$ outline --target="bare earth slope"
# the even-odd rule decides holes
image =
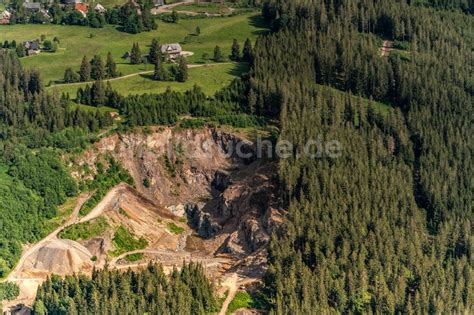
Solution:
[[[117,133],[102,139],[81,155],[70,160],[73,176],[80,180],[94,177],[99,162],[106,166],[109,156],[121,163],[134,179],[136,188],[123,184],[114,187],[90,213],[80,219],[76,216],[89,195],[82,195],[68,223],[25,252],[16,270],[10,275],[9,280],[19,283],[23,293],[17,302],[31,305],[38,285],[50,274],[89,273],[93,266],[101,268],[108,261],[110,266],[120,269],[136,268],[145,265],[150,261],[161,262],[167,271],[185,262],[194,261],[202,263],[211,278],[222,284],[222,288],[234,293],[238,287],[259,280],[266,269],[266,247],[273,229],[280,224],[281,218],[274,175],[276,170],[274,162],[258,160],[252,157],[241,158],[235,153],[237,145],[245,152],[255,153],[255,145],[250,141],[221,130],[206,128],[195,130],[172,128],[151,128],[146,131],[138,130],[124,134]],[[105,219],[108,227],[106,231],[92,239],[75,241],[58,239],[57,235],[65,227],[75,223],[94,222],[99,218]],[[114,232],[119,227],[124,227],[136,238],[146,239],[148,245],[144,249],[113,255],[115,248],[113,240]],[[138,260],[128,261],[127,256],[139,253]],[[230,294],[221,312],[226,312],[226,306],[233,298]]]

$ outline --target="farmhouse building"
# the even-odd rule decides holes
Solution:
[[[0,13],[0,23],[1,25],[5,25],[10,23],[11,13],[8,11],[6,10]]]
[[[40,53],[41,52],[39,40],[30,40],[23,43],[28,56],[36,55]]]
[[[87,17],[88,8],[87,4],[83,3],[76,3],[74,7],[75,10],[81,13],[85,17],[83,18]]]
[[[165,44],[161,46],[161,50],[162,54],[167,56],[172,60],[176,59],[177,57],[181,55],[182,51],[182,49],[181,45],[177,43],[172,43],[174,44]]]
[[[94,9],[97,13],[101,14],[105,14],[107,11],[105,7],[98,3],[95,7]]]

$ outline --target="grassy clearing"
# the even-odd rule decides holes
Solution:
[[[63,239],[68,239],[76,241],[79,240],[89,240],[95,237],[102,235],[106,231],[109,226],[105,218],[100,217],[95,220],[74,225],[73,225],[64,229],[58,236]]]
[[[144,255],[141,253],[137,253],[135,254],[127,255],[125,258],[126,261],[131,262],[135,262],[143,259]]]
[[[35,68],[40,71],[45,82],[62,80],[66,67],[72,67],[78,70],[83,56],[87,55],[90,59],[94,54],[100,55],[105,62],[107,52],[111,52],[118,65],[118,69],[123,75],[149,70],[153,70],[149,64],[146,70],[144,65],[132,65],[122,59],[123,54],[131,49],[132,43],[138,42],[143,53],[147,53],[149,44],[153,38],[158,38],[161,43],[183,42],[185,37],[192,38],[191,42],[182,44],[184,50],[194,52],[193,56],[188,58],[189,63],[205,63],[201,56],[206,53],[212,56],[214,47],[219,44],[225,54],[229,54],[233,37],[240,41],[242,47],[247,36],[254,41],[258,35],[266,31],[263,21],[259,13],[255,12],[226,18],[182,19],[176,24],[158,21],[158,30],[136,34],[130,34],[121,32],[109,25],[101,29],[77,26],[49,25],[12,25],[2,26],[2,39],[10,41],[14,40],[18,42],[33,39],[37,39],[44,34],[47,39],[53,39],[56,35],[60,40],[60,47],[56,53],[48,53],[44,52],[36,56],[21,58],[23,65],[27,68]],[[201,36],[193,36],[197,25],[201,30]]]
[[[227,312],[227,314],[232,314],[237,310],[243,308],[252,308],[254,304],[254,301],[251,295],[245,291],[241,291],[237,292],[234,298],[229,305]]]
[[[123,95],[153,93],[164,93],[168,88],[174,91],[183,92],[189,90],[196,84],[202,87],[204,93],[211,96],[217,91],[228,85],[234,79],[244,72],[248,71],[248,64],[241,64],[234,63],[230,64],[218,64],[189,69],[189,80],[183,83],[177,82],[170,82],[156,81],[152,79],[153,73],[136,75],[128,78],[110,81],[113,88]],[[72,85],[60,85],[50,88],[61,93],[68,93],[74,99],[79,87],[85,87],[86,84],[74,84]],[[101,110],[108,111],[115,111],[106,107],[101,107]],[[90,107],[91,110],[95,111],[96,107]]]
[[[97,110],[102,113],[107,112],[117,112],[117,109],[105,106],[97,107],[80,104],[77,104],[73,102],[71,104],[71,109],[74,110],[78,107],[83,110],[95,113]],[[78,87],[77,86],[73,93],[70,93],[71,97],[75,97],[75,93],[76,93]],[[66,91],[69,92],[69,90]],[[72,88],[71,91],[73,90]]]
[[[185,229],[176,225],[175,223],[168,223],[167,226],[167,228],[171,233],[176,234],[178,235],[183,233],[184,231],[185,233]]]
[[[94,7],[99,3],[106,8],[111,8],[116,6],[120,6],[126,3],[128,1],[126,0],[90,0],[86,3],[88,3],[90,7]]]
[[[73,210],[76,205],[78,197],[74,197],[68,198],[66,202],[58,208],[58,210],[57,214],[54,218],[50,219],[45,223],[47,232],[48,231],[52,231],[64,224],[72,213]]]
[[[142,238],[136,238],[128,229],[121,225],[115,232],[113,239],[113,243],[115,247],[115,250],[109,253],[113,256],[120,256],[120,255],[131,251],[143,249],[148,246],[148,241]]]

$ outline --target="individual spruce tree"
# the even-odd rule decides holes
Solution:
[[[242,59],[247,62],[252,62],[253,60],[253,51],[252,44],[249,38],[247,38],[247,40],[245,42],[242,54]]]
[[[70,67],[68,67],[65,71],[64,75],[64,79],[62,80],[66,83],[73,83],[78,81],[79,79],[78,74]]]
[[[117,68],[116,64],[113,59],[112,54],[109,52],[107,56],[106,64],[105,69],[106,67],[106,76],[109,78],[113,78],[118,76]]]
[[[223,61],[223,57],[222,52],[220,46],[216,46],[214,50],[214,60],[215,62],[219,62]]]
[[[134,43],[130,54],[130,63],[133,64],[138,64],[142,63],[142,56],[141,51],[139,47],[138,43]]]
[[[150,46],[149,55],[148,57],[149,63],[154,64],[156,65],[159,59],[161,62],[161,49],[159,43],[157,39],[153,39]]]
[[[231,50],[231,59],[235,61],[239,61],[241,58],[240,50],[240,46],[236,38],[235,40],[234,38]]]
[[[91,66],[85,55],[82,60],[82,61],[79,73],[80,79],[81,82],[85,82],[90,80],[91,76]]]
[[[105,92],[105,88],[103,82],[100,80],[96,80],[98,81],[95,81],[91,88],[91,105],[96,106],[101,106],[105,105],[106,96]]]
[[[174,23],[178,23],[179,19],[179,13],[178,15],[177,11],[173,10],[171,14],[171,21]]]
[[[91,61],[90,60],[91,68],[91,78],[95,80],[100,80],[104,79],[106,74],[102,60],[99,55],[95,55]]]
[[[25,47],[23,43],[19,43],[21,44],[17,45],[16,50],[15,50],[18,57],[20,58],[25,56],[26,55],[26,51]]]
[[[169,79],[169,74],[167,70],[161,61],[158,61],[155,65],[154,74],[153,78],[155,79],[153,80],[164,81],[168,81]]]
[[[176,80],[179,82],[186,82],[188,79],[188,69],[187,62],[185,58],[181,56],[181,57],[178,58],[178,70],[176,76]]]
[[[195,33],[196,36],[198,36],[202,33],[201,32],[200,26],[196,26]]]

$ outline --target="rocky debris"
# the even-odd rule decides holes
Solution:
[[[238,238],[238,233],[233,233],[227,237],[222,245],[216,252],[217,253],[231,254],[236,256],[243,257],[245,256],[246,252],[246,251],[241,245],[241,243]]]
[[[95,163],[110,155],[127,169],[134,179],[137,191],[147,199],[165,209],[170,215],[187,217],[189,226],[195,230],[204,243],[198,247],[212,253],[226,253],[234,255],[240,259],[257,251],[268,244],[273,229],[281,223],[281,212],[279,208],[277,183],[273,176],[277,171],[275,162],[257,159],[257,149],[255,144],[234,134],[219,129],[209,128],[198,129],[158,128],[151,127],[147,132],[135,131],[123,134],[115,134],[101,140],[78,161],[79,165],[88,165],[88,169],[95,170]],[[147,217],[140,204],[145,201],[137,199],[128,206],[121,202],[121,207],[128,212],[129,218],[122,224],[133,231],[141,230],[156,219]],[[160,238],[160,245],[165,242],[166,235],[157,235],[156,229],[148,229],[146,233],[139,234],[148,240],[151,246],[155,246],[156,238]],[[187,243],[183,241],[178,244],[178,248]]]
[[[251,252],[255,251],[264,246],[267,245],[270,240],[270,237],[266,230],[261,227],[256,219],[250,219],[241,223],[243,233],[246,239],[246,243],[249,245]]]
[[[233,315],[251,315],[264,314],[256,310],[245,309],[241,308],[243,309],[239,309],[234,312]]]
[[[196,204],[190,204],[185,207],[188,218],[188,224],[197,231],[198,235],[206,239],[208,239],[216,235],[220,231],[222,230],[222,226],[217,223],[212,221],[210,214],[202,211],[200,206]]]
[[[230,175],[229,172],[228,172],[221,170],[217,170],[215,173],[214,178],[211,183],[212,187],[221,192],[225,191],[232,183],[232,180]]]
[[[46,244],[36,252],[26,259],[24,266],[24,270],[28,270],[37,273],[52,273],[62,275],[68,275],[81,272],[92,269],[94,263],[91,261],[92,255],[89,250],[77,242],[70,240],[53,239]]]
[[[232,134],[219,131],[220,130],[212,129],[212,135],[214,140],[228,158],[230,158],[237,162],[242,162],[247,165],[253,162],[257,159],[255,146],[254,143],[246,139],[239,138]]]
[[[179,217],[184,217],[186,214],[185,208],[183,204],[178,204],[180,205],[173,205],[166,207],[171,213]]]
[[[101,259],[106,257],[108,249],[110,248],[110,240],[106,240],[105,238],[99,237],[84,242],[84,247],[86,247],[89,251],[91,253],[92,257],[95,257],[97,261],[103,260]]]

